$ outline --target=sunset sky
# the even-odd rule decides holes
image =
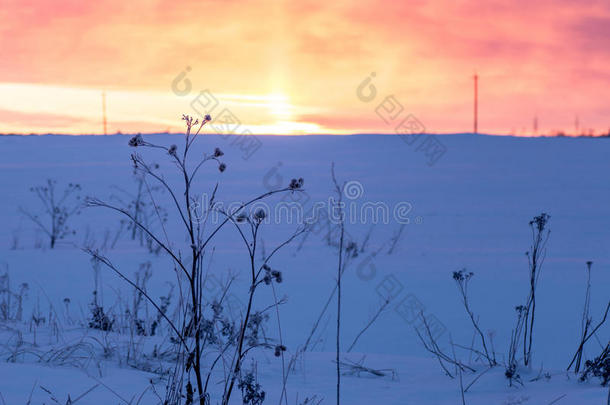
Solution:
[[[607,132],[610,127],[610,1],[538,0],[508,0],[384,1],[376,0],[328,1],[276,0],[263,1],[95,0],[0,0],[0,133],[102,133],[102,91],[106,92],[108,132],[152,132],[181,130],[181,113],[197,114],[209,94],[218,102],[210,114],[215,118],[230,111],[241,124],[235,132],[282,134],[375,132],[392,134],[402,119],[411,113],[429,133],[465,132],[472,130],[473,74],[479,74],[479,132],[502,134],[532,134],[534,117],[538,117],[539,134],[558,130]],[[378,113],[394,114],[378,107],[390,95],[404,108],[394,119],[384,121]],[[370,102],[357,96],[358,86],[369,77],[377,93]],[[362,88],[370,95],[368,83]]]

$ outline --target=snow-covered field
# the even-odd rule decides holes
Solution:
[[[353,194],[345,194],[346,208],[362,214],[362,205],[388,208],[388,220],[373,225],[371,211],[347,220],[346,233],[361,246],[368,234],[368,244],[347,266],[342,285],[342,345],[344,352],[390,294],[391,302],[342,360],[383,371],[384,376],[344,375],[342,382],[342,402],[347,405],[376,404],[462,404],[459,381],[445,376],[436,359],[424,350],[415,333],[418,310],[435,320],[441,346],[451,354],[451,342],[470,347],[474,339],[472,326],[462,304],[451,272],[464,268],[475,273],[469,287],[471,306],[485,332],[493,334],[493,348],[500,363],[506,359],[516,307],[526,299],[529,286],[526,252],[531,246],[530,219],[543,212],[550,214],[550,236],[538,290],[533,365],[519,370],[524,386],[510,387],[501,364],[487,373],[485,363],[458,347],[456,355],[477,371],[462,374],[464,387],[477,379],[464,396],[468,405],[605,404],[609,394],[597,378],[584,383],[566,369],[578,345],[586,282],[586,261],[592,261],[591,308],[594,324],[599,322],[610,296],[610,181],[610,139],[526,138],[461,135],[438,137],[448,150],[433,166],[423,151],[396,136],[369,135],[343,136],[258,137],[262,144],[247,160],[235,138],[205,135],[194,144],[195,155],[222,148],[227,170],[221,174],[214,165],[206,168],[192,190],[209,196],[216,182],[220,181],[215,200],[227,203],[244,201],[303,176],[305,192],[297,195],[306,212],[317,203],[326,204],[334,194],[330,168],[333,161],[337,179],[353,186]],[[19,210],[38,211],[42,208],[30,188],[55,178],[60,188],[69,182],[81,185],[83,195],[114,201],[135,190],[127,136],[111,136],[0,136],[0,275],[8,273],[12,291],[28,283],[21,321],[0,321],[0,405],[33,404],[65,403],[96,387],[76,402],[80,405],[130,403],[157,403],[165,388],[163,377],[155,373],[163,362],[152,354],[155,348],[168,346],[169,329],[156,337],[128,336],[86,328],[95,281],[90,258],[80,247],[94,245],[129,277],[147,260],[153,273],[147,289],[155,299],[165,294],[175,277],[169,258],[150,253],[119,230],[120,217],[102,208],[86,208],[69,223],[77,231],[49,249],[47,240]],[[276,296],[288,298],[279,308],[282,336],[289,357],[306,339],[336,283],[337,249],[328,245],[324,225],[296,239],[273,258],[273,267],[283,270],[283,282],[275,286]],[[288,403],[335,403],[335,305],[334,300],[320,322],[313,347],[300,359],[287,384]],[[233,274],[238,276],[230,292],[236,308],[243,304],[248,290],[248,257],[234,228],[226,228],[215,238],[213,255],[206,258],[210,276],[209,295],[220,294],[215,284]],[[278,403],[281,391],[282,363],[270,350],[255,351],[259,381],[267,394],[265,403]],[[118,315],[132,299],[132,290],[107,268],[101,268],[98,299]],[[262,236],[267,253],[298,227],[294,214],[292,224],[284,217],[263,226]],[[167,239],[178,245],[185,243],[167,193],[152,191],[158,204],[168,210]],[[172,163],[163,151],[137,150],[150,161],[158,163],[171,184],[179,184]],[[610,324],[603,325],[584,350],[586,359],[596,356],[610,338]],[[273,310],[265,328],[269,338],[278,341],[278,318]],[[179,142],[178,135],[150,135],[146,139],[167,145]],[[257,297],[258,308],[269,306],[274,297],[268,288]],[[212,382],[220,388],[221,373]],[[32,317],[45,317],[37,326]],[[272,197],[270,209],[281,197]],[[403,208],[398,221],[396,207]]]

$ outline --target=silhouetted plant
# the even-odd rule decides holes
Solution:
[[[550,233],[547,227],[550,216],[544,212],[533,218],[529,223],[532,233],[532,245],[530,249],[526,254],[528,259],[530,274],[530,292],[525,306],[523,336],[523,347],[524,363],[526,366],[530,363],[533,341],[536,304],[536,293],[537,285],[541,270],[546,254],[546,246]]]
[[[459,271],[453,272],[453,278],[457,285],[461,296],[464,307],[468,315],[477,334],[479,335],[483,349],[483,354],[490,367],[496,366],[495,354],[489,352],[485,337],[470,307],[468,299],[468,286],[469,282],[474,275],[474,272],[468,272],[464,269]]]
[[[592,319],[590,313],[591,272],[593,262],[588,260],[586,264],[587,272],[587,285],[585,295],[585,299],[583,307],[583,312],[581,322],[581,343],[585,340],[591,325]],[[575,373],[579,372],[583,354],[584,344],[579,346],[579,349],[577,350],[575,362]]]
[[[10,279],[8,271],[8,266],[6,266],[5,273],[0,276],[0,321],[21,321],[23,314],[23,302],[29,289],[28,283],[22,283],[17,290],[12,290],[10,283]]]
[[[45,234],[49,237],[50,245],[51,249],[55,247],[56,242],[75,232],[68,224],[70,217],[79,213],[81,208],[79,191],[81,191],[81,185],[70,183],[61,191],[57,190],[57,181],[52,179],[48,179],[45,185],[36,186],[29,189],[36,195],[42,205],[42,214],[35,214],[21,207],[19,211],[28,218]]]
[[[606,322],[610,308],[610,301],[608,302],[603,316],[596,326],[592,326],[593,319],[590,314],[590,298],[592,261],[587,261],[587,285],[581,323],[581,338],[577,349],[570,363],[567,368],[568,372],[574,364],[574,372],[579,373],[584,350],[586,344]],[[605,358],[602,352],[601,359]],[[590,363],[594,365],[598,363]]]
[[[610,342],[608,342],[605,347],[600,354],[592,360],[587,360],[585,363],[585,367],[582,374],[580,378],[581,381],[585,381],[592,376],[599,378],[602,386],[606,386],[610,381]]]
[[[332,179],[334,184],[337,195],[337,201],[334,208],[338,211],[340,232],[339,239],[337,273],[337,310],[336,333],[336,344],[335,348],[336,354],[336,405],[340,405],[340,396],[341,374],[340,370],[341,366],[340,359],[340,344],[341,322],[342,275],[344,257],[345,229],[343,206],[342,201],[345,183],[340,186],[336,178],[333,163],[331,170]],[[350,245],[350,250],[353,250],[353,254],[357,254],[357,249],[355,245]]]
[[[505,376],[509,381],[509,385],[512,386],[514,381],[520,385],[523,385],[521,378],[517,371],[517,364],[515,363],[511,363],[506,367],[505,372]]]
[[[414,325],[413,328],[425,349],[436,357],[441,367],[447,376],[454,379],[454,375],[450,372],[445,363],[447,363],[459,368],[461,372],[467,370],[474,372],[475,369],[463,363],[455,358],[455,356],[449,356],[440,346],[437,339],[431,329],[429,320],[428,320],[423,311],[420,311],[418,316],[421,321],[421,326]]]
[[[88,324],[89,328],[96,329],[104,331],[111,331],[113,328],[114,320],[110,319],[104,311],[103,307],[92,303],[91,310],[91,317]]]
[[[505,375],[509,380],[511,387],[512,385],[513,377],[517,375],[516,370],[518,366],[517,354],[519,349],[522,334],[525,323],[524,317],[525,311],[525,306],[519,305],[515,307],[517,317],[515,326],[511,332],[508,357]]]
[[[245,405],[260,405],[265,401],[266,393],[258,382],[255,368],[253,366],[253,370],[248,372],[241,376],[237,387],[241,390],[243,403]]]
[[[137,152],[130,155],[135,169],[144,176],[152,178],[168,193],[176,211],[188,244],[185,252],[173,245],[163,227],[164,237],[158,235],[145,223],[136,217],[130,210],[95,199],[88,199],[88,205],[107,208],[118,212],[144,232],[173,262],[178,279],[185,279],[188,287],[184,300],[179,301],[181,319],[176,321],[169,318],[141,286],[126,276],[106,258],[91,249],[85,249],[88,253],[111,269],[139,292],[148,300],[168,323],[174,333],[173,339],[180,347],[181,356],[185,359],[184,373],[174,373],[183,381],[187,381],[187,395],[190,390],[191,402],[196,401],[201,405],[209,403],[208,383],[213,369],[219,360],[223,358],[222,365],[229,364],[224,385],[221,404],[228,405],[235,381],[241,375],[242,363],[251,348],[260,346],[273,347],[265,342],[259,342],[257,333],[264,318],[263,311],[254,311],[254,296],[257,288],[268,274],[264,267],[278,251],[303,231],[298,231],[277,247],[258,264],[256,258],[260,239],[259,232],[265,217],[265,211],[258,210],[250,215],[245,215],[245,209],[256,202],[278,193],[300,191],[303,184],[302,179],[293,181],[286,187],[270,191],[253,198],[230,211],[223,211],[214,204],[218,183],[214,188],[208,205],[199,207],[192,189],[194,179],[205,163],[216,163],[219,171],[224,172],[228,166],[218,159],[225,154],[217,148],[191,164],[189,152],[203,126],[212,119],[208,114],[200,121],[184,114],[186,128],[183,147],[172,145],[168,147],[147,142],[140,134],[130,138],[129,145],[136,148],[147,147],[165,151],[175,165],[183,181],[180,187],[172,187],[152,164],[148,164]],[[237,324],[217,315],[211,325],[204,314],[205,304],[204,292],[205,278],[202,259],[213,238],[227,224],[233,224],[248,251],[250,280],[247,303],[243,317]],[[209,339],[214,340],[218,333],[212,334],[212,325],[222,323],[222,335],[228,342],[210,367],[204,367],[202,363],[203,351]],[[212,210],[224,214],[224,219],[210,228],[205,226],[212,216],[208,215]],[[281,274],[270,273],[276,282],[281,281]],[[176,397],[175,387],[180,384],[172,384],[172,397]],[[194,374],[196,386],[191,385],[190,378]],[[226,354],[231,348],[234,353]]]

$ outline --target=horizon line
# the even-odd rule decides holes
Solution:
[[[521,135],[515,134],[510,134],[471,132],[441,132],[437,133],[431,132],[427,132],[408,134],[404,134],[377,132],[329,133],[314,133],[292,134],[249,134],[244,136],[258,136],[291,137],[314,136],[354,136],[371,135],[394,136],[416,136],[420,135],[435,136],[467,135],[478,136],[508,137],[523,138],[606,138],[610,137],[610,132],[603,134],[568,134],[564,133],[548,134],[525,134]],[[83,136],[90,136],[103,137],[112,136],[157,135],[184,135],[184,132],[170,132],[166,131],[160,132],[124,132],[118,131],[110,134],[94,133],[55,133],[51,132],[37,133],[0,133],[0,136],[70,136],[74,137]],[[200,135],[229,136],[243,136],[240,134],[206,133]]]

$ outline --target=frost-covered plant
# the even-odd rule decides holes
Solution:
[[[109,317],[104,311],[103,307],[96,304],[92,303],[90,308],[91,314],[88,324],[89,328],[94,329],[105,331],[111,331],[113,328],[114,320]]]
[[[473,272],[468,272],[464,269],[453,272],[452,276],[457,286],[461,296],[464,307],[469,317],[476,332],[480,338],[483,350],[483,355],[491,368],[496,365],[495,354],[490,352],[484,335],[472,310],[468,298],[468,285],[474,274]]]
[[[28,283],[24,283],[19,286],[18,290],[13,291],[11,288],[8,270],[6,270],[4,274],[0,276],[0,321],[21,321],[23,313],[23,301],[29,289]]]
[[[524,325],[524,320],[525,306],[519,305],[515,307],[517,317],[515,326],[511,332],[511,335],[509,347],[508,358],[505,370],[505,375],[509,380],[511,386],[512,386],[512,382],[515,378],[518,364],[517,355],[520,344],[520,338],[522,334]]]
[[[241,376],[239,381],[238,386],[242,393],[242,400],[244,405],[260,405],[265,401],[266,394],[257,380],[257,375],[255,366],[252,370],[245,373]]]
[[[323,398],[318,398],[317,395],[313,395],[312,397],[307,397],[298,405],[319,405],[323,402]]]
[[[137,287],[134,289],[133,294],[131,307],[125,310],[125,314],[128,324],[134,328],[137,335],[142,336],[152,336],[156,335],[157,329],[162,321],[164,315],[166,315],[171,303],[174,288],[174,284],[169,283],[169,289],[167,294],[159,298],[159,309],[155,315],[149,314],[149,304],[144,295],[147,294],[147,284],[152,276],[151,263],[148,261],[140,264],[139,268],[134,277],[134,281]],[[143,309],[144,314],[140,313]]]
[[[523,385],[521,378],[517,371],[517,364],[518,363],[514,362],[513,363],[509,363],[505,369],[505,376],[509,381],[509,385],[513,387],[513,382],[515,382],[521,385]]]
[[[220,402],[224,405],[229,403],[235,382],[240,375],[243,363],[253,343],[259,344],[256,334],[260,326],[259,317],[262,312],[254,310],[255,292],[267,273],[263,268],[277,251],[294,239],[301,231],[296,233],[263,258],[261,263],[257,257],[260,240],[259,232],[265,217],[265,211],[258,210],[250,215],[245,215],[245,210],[254,203],[278,193],[301,191],[303,180],[295,180],[286,187],[272,190],[253,198],[230,211],[223,211],[214,204],[218,184],[214,186],[209,205],[199,207],[193,188],[194,181],[206,163],[214,163],[219,172],[224,172],[228,166],[219,160],[224,154],[218,147],[211,153],[192,157],[192,146],[204,125],[212,119],[208,114],[200,121],[184,114],[186,129],[182,145],[163,146],[149,142],[139,135],[130,138],[129,145],[137,149],[150,148],[164,151],[177,169],[181,182],[180,186],[170,185],[162,175],[138,153],[132,153],[131,159],[135,169],[146,178],[150,178],[167,192],[182,228],[182,236],[169,239],[163,226],[163,237],[127,209],[96,199],[88,199],[88,205],[108,208],[119,213],[145,233],[162,252],[172,260],[179,285],[187,284],[180,303],[179,319],[171,319],[153,299],[136,283],[125,275],[107,259],[92,249],[85,249],[88,253],[111,269],[142,294],[168,323],[174,335],[173,339],[180,347],[180,357],[185,359],[183,372],[174,374],[187,383],[185,388],[191,403],[195,401],[202,405],[210,402],[207,387],[211,373],[217,363],[226,366],[223,395]],[[204,312],[208,297],[204,297],[205,275],[202,259],[216,234],[227,224],[234,226],[249,255],[248,271],[250,283],[246,307],[242,309],[242,318],[236,322],[221,318],[210,324]],[[222,324],[222,332],[229,343],[210,367],[204,366],[202,358],[212,331],[210,327]],[[208,224],[212,210],[221,213],[225,218],[216,224]],[[187,246],[176,246],[174,241],[187,239]],[[177,395],[174,388],[171,395]],[[171,383],[173,387],[182,385]],[[196,382],[191,383],[191,376]]]
[[[585,381],[592,376],[599,378],[601,381],[601,385],[604,386],[608,385],[610,381],[610,342],[608,342],[605,347],[600,354],[592,360],[587,360],[585,363],[585,367],[582,374],[580,378],[581,381]]]
[[[93,272],[94,284],[94,288],[92,292],[92,300],[89,306],[90,315],[88,322],[88,327],[92,329],[96,329],[104,331],[112,331],[115,321],[104,309],[103,302],[103,295],[100,290],[101,284],[100,266],[101,261],[94,257],[91,260]]]
[[[532,234],[532,244],[529,251],[525,252],[528,259],[529,273],[529,293],[525,304],[515,306],[516,316],[517,316],[515,325],[511,333],[507,362],[505,370],[505,374],[511,385],[513,381],[520,382],[517,372],[518,362],[518,351],[522,345],[523,355],[523,363],[527,366],[531,361],[531,354],[533,342],[536,302],[536,291],[541,269],[546,255],[546,245],[551,231],[547,227],[550,216],[544,212],[539,215],[534,217],[529,223]]]
[[[587,286],[585,295],[585,299],[581,324],[581,338],[577,349],[570,363],[567,368],[568,372],[574,365],[574,373],[579,373],[586,343],[594,336],[596,336],[596,332],[606,323],[610,309],[610,301],[608,301],[604,314],[601,318],[597,325],[593,326],[593,319],[590,313],[591,271],[593,261],[587,261]],[[592,365],[596,367],[603,363],[603,359],[601,363],[595,361],[586,366],[590,373],[591,371],[590,366]],[[602,352],[599,358],[607,357],[608,353]]]
[[[530,275],[530,290],[528,298],[525,305],[525,310],[523,319],[524,323],[523,334],[523,347],[524,365],[528,365],[531,360],[531,355],[533,342],[535,318],[537,285],[541,270],[546,254],[546,246],[551,231],[547,227],[550,216],[543,212],[539,216],[535,216],[529,223],[532,233],[532,244],[530,249],[527,253]]]
[[[30,188],[30,191],[36,195],[42,205],[42,214],[35,214],[24,208],[20,208],[20,212],[28,218],[45,234],[49,237],[50,243],[50,248],[54,248],[57,241],[62,239],[76,232],[68,224],[69,219],[81,211],[80,196],[81,186],[78,184],[69,183],[62,192],[57,189],[57,181],[52,179],[48,179],[45,185],[41,185]]]
[[[420,342],[427,351],[436,357],[445,374],[451,378],[455,378],[454,377],[449,370],[448,364],[458,368],[460,372],[468,370],[474,373],[475,369],[463,363],[454,356],[447,354],[441,347],[437,338],[431,328],[431,324],[423,311],[420,311],[418,315],[422,325],[413,325],[413,328]]]

